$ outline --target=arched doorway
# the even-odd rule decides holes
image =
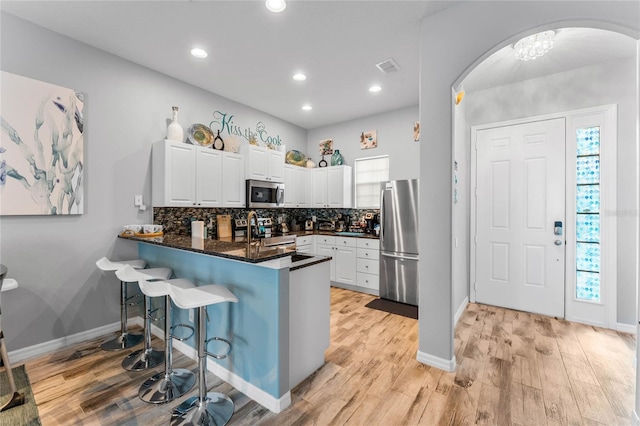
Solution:
[[[591,28],[556,28],[557,34],[570,36],[575,46],[579,37],[589,40],[594,36],[603,44],[591,47],[597,50],[605,47],[608,41],[612,43],[606,54],[584,52],[588,58],[573,56],[563,66],[553,67],[551,63],[547,72],[539,72],[548,64],[537,62],[534,69],[524,69],[522,63],[506,64],[506,55],[514,53],[511,42],[474,67],[455,88],[454,93],[465,90],[463,101],[454,107],[454,179],[452,216],[453,246],[469,243],[469,258],[454,249],[452,261],[452,296],[454,313],[460,306],[455,304],[463,293],[463,283],[468,287],[471,301],[475,300],[475,232],[476,216],[473,208],[476,189],[471,161],[475,159],[471,128],[482,123],[487,128],[505,125],[510,120],[525,121],[528,116],[533,121],[555,114],[561,116],[563,112],[612,104],[618,107],[615,122],[617,133],[617,155],[609,160],[608,169],[616,169],[618,181],[613,187],[601,188],[601,195],[614,192],[618,201],[595,213],[605,220],[615,219],[614,260],[610,266],[618,277],[605,284],[616,286],[603,303],[613,310],[613,319],[605,326],[627,332],[635,332],[637,291],[638,247],[638,146],[636,132],[638,121],[638,41],[628,36],[614,32]],[[578,305],[585,303],[593,304],[593,300],[580,300],[576,292],[576,280],[566,283],[564,304],[567,308],[567,319],[584,322],[590,322],[576,315]],[[575,239],[566,243],[573,248],[566,251],[572,257],[567,263],[567,276],[576,273],[576,263],[585,263],[576,247],[583,243]],[[567,211],[566,228],[578,226],[575,211]],[[575,208],[576,188],[568,192],[566,206]],[[570,164],[567,175],[576,173],[574,160]],[[466,277],[459,272],[467,266],[470,274]],[[566,154],[576,156],[575,150],[566,150]],[[578,55],[578,51],[574,48],[571,55]]]

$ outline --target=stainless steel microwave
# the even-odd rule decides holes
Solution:
[[[263,208],[284,207],[284,193],[285,185],[281,183],[253,180],[246,180],[246,206],[249,208]]]

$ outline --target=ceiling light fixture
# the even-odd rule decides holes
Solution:
[[[302,110],[307,111],[308,111],[312,110],[312,106],[308,105],[304,105],[303,107],[302,105]]]
[[[202,49],[198,48],[192,48],[190,52],[194,57],[202,59],[202,58],[206,58],[208,55],[206,51]]]
[[[553,39],[555,35],[555,31],[549,30],[526,37],[515,43],[514,48],[516,54],[516,58],[523,61],[535,60],[537,58],[542,56],[554,47]]]
[[[293,79],[297,81],[304,81],[308,78],[307,77],[305,74],[301,73],[298,73],[294,75],[293,74]]]
[[[373,85],[375,86],[371,86],[368,90],[370,91],[368,92],[375,93],[379,92],[383,89],[379,86],[377,85]]]
[[[266,0],[265,4],[267,9],[272,12],[277,13],[284,11],[286,7],[286,2],[283,0]]]

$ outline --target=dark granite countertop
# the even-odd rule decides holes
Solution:
[[[120,235],[117,237],[161,246],[189,251],[236,260],[253,263],[257,263],[279,258],[290,256],[295,253],[295,246],[281,247],[253,247],[248,256],[247,251],[246,240],[243,238],[236,240],[232,237],[219,239],[209,239],[193,238],[189,236],[185,236],[166,234],[164,236],[152,238]]]
[[[257,263],[279,258],[290,256],[296,252],[295,247],[253,247],[251,253],[247,255],[246,241],[245,237],[228,237],[216,239],[205,239],[193,238],[189,236],[166,234],[164,236],[151,238],[146,237],[128,236],[119,235],[119,238],[123,238],[156,245],[184,250],[242,261],[253,263]],[[324,235],[340,237],[349,237],[373,239],[379,240],[379,237],[371,234],[361,233],[345,235],[344,233],[329,231],[315,231],[293,231],[286,234],[299,236],[314,235]]]

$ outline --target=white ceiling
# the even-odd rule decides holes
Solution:
[[[420,19],[425,16],[455,5],[456,1],[327,1],[289,0],[284,13],[274,14],[266,10],[263,1],[21,1],[1,0],[0,10],[209,91],[268,113],[304,128],[311,129],[418,104]],[[466,91],[484,88],[615,58],[635,53],[635,41],[621,35],[593,30],[563,30],[558,32],[556,47],[550,54],[533,62],[523,63],[514,60],[510,46],[496,53],[465,79]],[[401,71],[384,75],[374,65],[392,57],[401,67]],[[195,45],[209,51],[209,57],[201,61],[190,56],[189,51]],[[296,82],[290,77],[300,70],[309,76],[305,82]],[[367,90],[374,82],[382,86],[382,92],[373,95]],[[583,51],[585,40],[596,40],[596,48]],[[300,110],[306,102],[314,106],[312,111]]]

